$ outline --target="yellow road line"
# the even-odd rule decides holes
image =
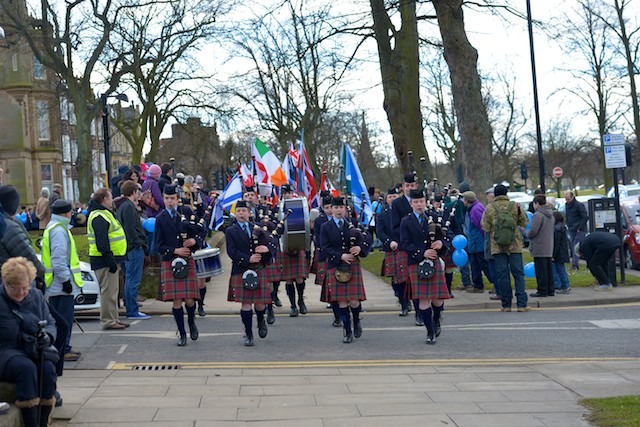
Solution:
[[[178,362],[134,363],[115,363],[110,368],[114,370],[131,370],[136,367],[147,366],[161,366],[166,365],[177,366],[181,369],[280,369],[305,368],[376,367],[419,366],[474,366],[497,365],[517,365],[563,363],[607,362],[616,361],[636,361],[640,362],[640,358],[611,357],[581,358],[526,358],[484,359],[426,360],[417,359],[397,360],[347,360],[325,361],[277,361],[255,362]]]

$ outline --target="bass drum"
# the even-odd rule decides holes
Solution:
[[[311,240],[308,202],[306,198],[302,198],[288,199],[281,202],[279,211],[280,219],[284,217],[285,212],[292,210],[284,224],[284,231],[282,237],[282,252],[292,252],[300,250],[310,251]]]

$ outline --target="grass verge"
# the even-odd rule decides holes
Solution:
[[[590,422],[599,427],[640,427],[640,396],[619,396],[619,397],[584,399],[580,403],[591,411],[589,418]]]

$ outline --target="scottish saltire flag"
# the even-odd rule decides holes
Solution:
[[[373,212],[370,198],[368,194],[367,188],[352,151],[348,144],[344,144],[342,149],[341,160],[341,164],[344,168],[345,173],[347,193],[350,193],[357,213],[361,223],[368,224],[373,215]],[[364,215],[360,212],[363,199],[364,201]]]
[[[302,133],[298,154],[299,161],[297,166],[298,170],[298,190],[299,194],[303,194],[307,197],[310,208],[316,208],[320,206],[317,188],[313,171],[310,165],[309,157],[306,152]]]
[[[242,199],[243,191],[243,180],[237,172],[231,179],[216,201],[213,214],[209,226],[210,229],[218,230],[223,223],[224,222],[223,215],[224,210],[230,211],[235,202]]]

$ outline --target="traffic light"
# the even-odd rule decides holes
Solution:
[[[525,180],[528,179],[528,174],[526,162],[522,162],[520,166],[521,174],[521,179]]]

